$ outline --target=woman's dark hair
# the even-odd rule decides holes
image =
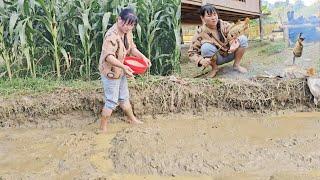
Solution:
[[[206,4],[206,5],[201,6],[200,10],[200,14],[203,18],[204,17],[206,13],[210,15],[211,14],[215,12],[216,14],[217,12],[217,11],[214,7],[214,6],[210,4]]]
[[[138,17],[135,14],[133,9],[129,8],[126,8],[121,11],[119,17],[120,15],[121,19],[126,23],[124,24],[136,25],[138,21]]]
[[[206,4],[206,5],[201,6],[200,10],[200,14],[203,18],[205,15],[205,14],[212,15],[210,14],[215,13],[219,14],[218,13],[214,6],[210,4]],[[219,19],[217,25],[217,29],[219,36],[219,40],[224,43],[225,41],[221,32],[221,24]]]
[[[136,25],[138,22],[138,18],[135,14],[133,9],[129,8],[124,8],[120,13],[120,17],[124,22],[126,24],[132,25]],[[128,41],[126,34],[124,36],[124,44],[127,50],[128,50],[129,46]]]

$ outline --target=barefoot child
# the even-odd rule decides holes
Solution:
[[[131,68],[123,64],[125,56],[130,54],[137,57],[141,58],[146,61],[149,67],[151,66],[150,60],[143,55],[136,47],[135,43],[133,41],[132,29],[134,28],[137,23],[138,19],[133,10],[129,8],[126,8],[121,11],[116,23],[107,31],[105,35],[100,58],[99,65],[99,70],[101,74],[101,78],[104,90],[105,100],[105,104],[103,108],[101,117],[100,128],[104,134],[107,130],[107,122],[116,106],[119,104],[122,109],[128,117],[128,122],[135,124],[141,124],[142,122],[137,119],[134,115],[129,99],[129,93],[127,81],[127,77],[133,77],[133,72]]]

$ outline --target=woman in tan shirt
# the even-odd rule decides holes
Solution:
[[[228,42],[227,37],[231,24],[227,22],[223,21],[218,18],[218,14],[216,10],[213,6],[208,4],[201,7],[200,11],[200,15],[203,25],[199,27],[196,33],[193,37],[188,53],[190,60],[194,61],[199,67],[203,66],[206,67],[210,65],[212,67],[212,71],[208,75],[208,77],[214,77],[218,71],[218,65],[224,64],[234,60],[233,68],[238,71],[242,73],[248,72],[244,67],[240,66],[240,62],[243,56],[248,45],[247,37],[243,35],[236,38]]]
[[[129,99],[129,93],[127,81],[127,77],[133,77],[133,70],[129,67],[123,64],[125,56],[130,54],[131,55],[144,59],[150,68],[151,64],[149,59],[144,56],[137,48],[133,40],[132,30],[137,23],[138,19],[133,10],[129,8],[126,8],[121,11],[116,23],[107,31],[105,35],[100,58],[99,65],[99,70],[101,74],[101,79],[103,84],[105,97],[105,104],[103,108],[101,117],[100,128],[104,134],[107,130],[107,122],[111,115],[114,109],[117,107],[118,103],[122,109],[128,117],[128,123],[141,124],[142,122],[137,119],[134,115],[132,109]]]

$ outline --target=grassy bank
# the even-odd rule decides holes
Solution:
[[[301,79],[286,80],[270,79],[259,79],[250,81],[246,80],[232,80],[228,79],[220,80],[190,79],[185,78],[183,79],[172,77],[152,77],[150,78],[139,78],[129,83],[131,97],[130,97],[134,110],[137,115],[148,115],[172,113],[187,112],[192,112],[197,113],[207,111],[211,108],[219,108],[227,110],[242,110],[262,113],[289,109],[293,111],[308,111],[314,109],[313,99],[305,80]],[[39,89],[34,87],[36,83],[28,81],[25,85],[27,90],[19,90],[17,91],[13,88],[7,91],[7,98],[0,100],[0,126],[5,127],[28,126],[37,126],[46,121],[62,114],[69,114],[75,111],[90,111],[96,115],[100,114],[103,103],[103,91],[99,81],[89,83],[81,82],[74,82],[66,83],[54,82],[44,88]],[[28,91],[33,93],[26,95],[18,95]],[[21,89],[18,84],[15,89]]]
[[[11,80],[12,81],[1,79],[0,82],[0,96],[4,98],[8,98],[13,97],[17,95],[35,95],[39,93],[49,93],[59,89],[66,88],[71,89],[86,90],[90,90],[98,88],[102,87],[101,86],[100,81],[92,81],[74,80],[60,81],[56,79],[29,78],[24,79],[22,78],[15,78]]]

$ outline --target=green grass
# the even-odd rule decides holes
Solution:
[[[7,97],[11,97],[17,95],[31,95],[40,93],[51,92],[55,90],[63,88],[74,89],[87,90],[99,88],[101,87],[100,81],[87,81],[77,80],[61,81],[49,79],[35,78],[29,78],[25,79],[19,78],[15,78],[10,81],[8,80],[0,80],[0,96],[5,98]]]
[[[0,79],[0,98],[9,98],[16,96],[31,95],[35,95],[43,93],[49,93],[59,89],[76,90],[90,91],[91,90],[102,89],[102,84],[100,80],[91,81],[79,80],[60,80],[54,79],[32,78],[14,78],[10,81],[9,79]],[[161,82],[164,76],[154,76],[151,75],[147,76],[136,76],[135,81],[129,80],[129,85],[133,85],[135,84],[139,86],[149,85]]]
[[[258,51],[259,55],[267,55],[267,56],[282,52],[282,51],[286,49],[286,46],[284,42],[278,41],[280,42],[275,42],[269,43],[262,48]]]
[[[30,96],[44,93],[48,93],[53,92],[59,89],[76,90],[90,91],[91,90],[102,89],[102,84],[100,80],[92,81],[75,80],[61,81],[52,79],[34,78],[28,78],[24,79],[20,78],[15,78],[11,80],[12,81],[8,80],[0,79],[0,98],[11,98],[15,96],[21,96],[26,95]],[[155,84],[160,84],[163,82],[163,78],[170,78],[163,76],[154,76],[151,75],[147,76],[136,76],[135,81],[129,80],[129,86],[133,86],[137,85],[141,87],[154,85]],[[195,85],[202,82],[207,80],[195,79],[188,79],[188,81]],[[213,85],[220,85],[221,81],[218,79],[213,79],[208,82]],[[177,74],[174,76],[179,77],[179,75]]]

